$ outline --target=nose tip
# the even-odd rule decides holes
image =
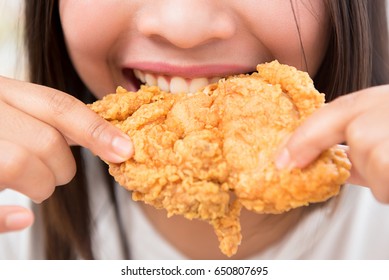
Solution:
[[[235,32],[235,26],[231,17],[217,9],[215,11],[210,3],[213,1],[193,1],[189,2],[180,0],[176,1],[164,1],[160,1],[161,5],[150,7],[138,16],[136,23],[136,27],[141,34],[150,38],[158,38],[168,42],[177,47],[187,49],[202,45],[213,40],[229,39]]]

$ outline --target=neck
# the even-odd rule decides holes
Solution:
[[[218,247],[219,243],[212,227],[207,222],[196,220],[191,221],[181,216],[174,216],[168,219],[164,210],[158,210],[148,205],[142,204],[143,211],[154,227],[168,242],[189,259],[229,259],[221,253]],[[264,251],[270,246],[284,237],[297,223],[303,211],[302,207],[283,214],[275,215],[256,214],[243,208],[241,213],[242,241],[237,253],[230,259],[243,259]]]

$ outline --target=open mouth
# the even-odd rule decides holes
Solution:
[[[154,86],[158,86],[161,90],[175,94],[180,93],[194,93],[200,90],[210,84],[215,83],[222,78],[230,75],[217,76],[189,78],[185,77],[165,74],[150,72],[137,69],[131,69],[127,68],[122,70],[124,75],[135,87],[137,91],[141,85]],[[251,71],[246,74],[250,74],[253,72]]]
[[[132,75],[127,74],[126,76],[133,76],[131,80],[136,79],[136,85],[140,86],[142,84],[150,86],[158,86],[162,90],[167,92],[176,93],[193,93],[212,83],[216,82],[222,77],[206,77],[190,78],[186,78],[178,76],[173,76],[142,71],[134,68]]]

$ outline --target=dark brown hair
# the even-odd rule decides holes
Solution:
[[[386,13],[386,0],[381,0],[326,0],[331,26],[331,32],[329,45],[320,69],[314,79],[316,87],[322,92],[326,93],[328,102],[340,95],[360,89],[389,82],[388,35]],[[91,102],[92,97],[73,67],[67,52],[65,44],[59,16],[58,1],[54,0],[27,0],[25,4],[26,25],[25,36],[29,62],[29,70],[31,82],[49,86],[69,93],[86,103]],[[41,205],[44,222],[46,257],[50,259],[70,259],[78,257],[88,259],[94,259],[91,238],[92,226],[88,198],[87,183],[80,148],[72,148],[73,152],[78,164],[78,169],[75,178],[65,187],[57,188],[53,195]],[[109,188],[112,194],[112,184],[107,184]],[[110,197],[115,204],[114,196]]]
[[[371,1],[367,0],[349,0],[345,1],[327,0],[327,5],[328,13],[330,17],[331,27],[329,46],[320,69],[315,78],[315,84],[318,89],[326,94],[327,102],[341,95],[371,86],[389,83],[388,30],[386,8],[386,0]]]

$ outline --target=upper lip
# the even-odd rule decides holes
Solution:
[[[246,73],[255,70],[255,66],[247,66],[232,64],[219,64],[197,65],[175,65],[167,63],[159,62],[136,62],[126,64],[124,68],[138,69],[144,72],[167,75],[168,76],[179,76],[185,78],[209,77],[213,77],[217,76],[220,77],[242,73]]]

